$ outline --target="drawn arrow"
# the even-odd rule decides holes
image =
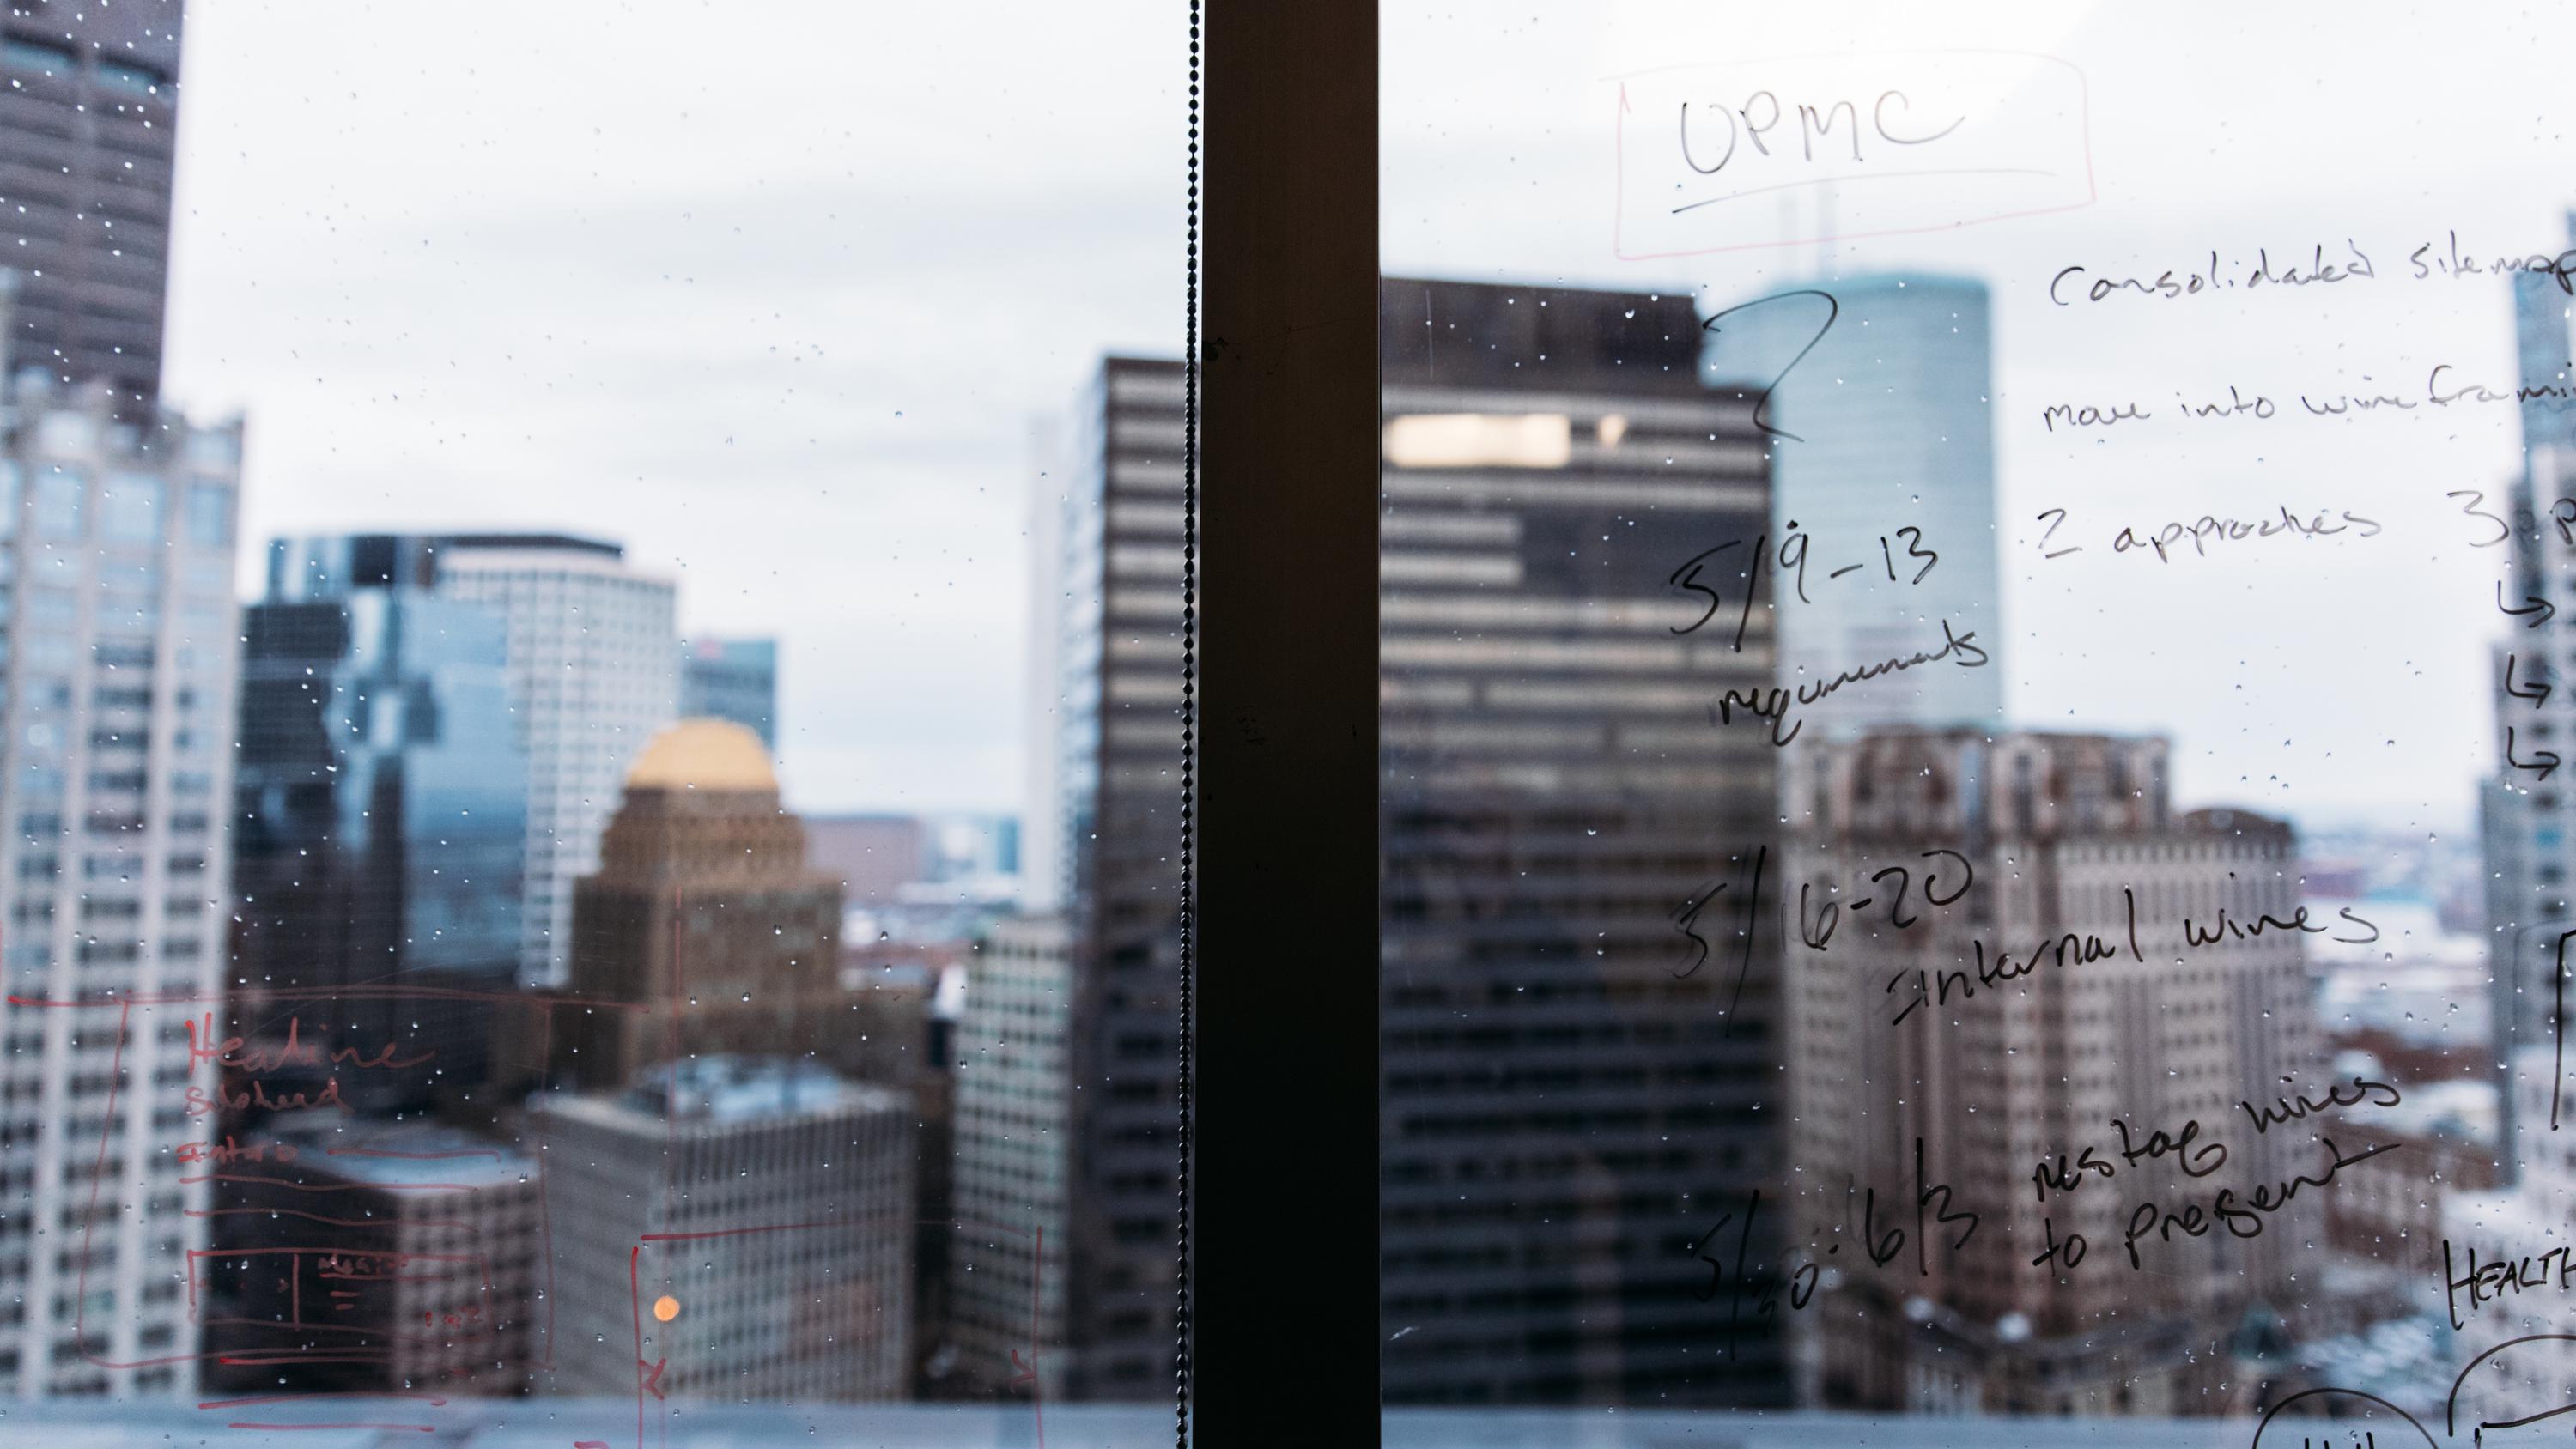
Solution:
[[[2547,750],[2536,750],[2532,759],[2526,761],[2515,757],[2514,750],[2515,729],[2509,726],[2507,744],[2507,762],[2515,768],[2535,771],[2539,780],[2544,781],[2560,766],[2561,758],[2558,754]]]
[[[2532,700],[2536,709],[2542,705],[2552,692],[2552,685],[2542,681],[2535,681],[2528,690],[2516,688],[2515,672],[2518,656],[2509,653],[2505,672],[2504,689],[2508,696]]]
[[[2526,595],[2529,607],[2517,609],[2506,606],[2502,593],[2502,583],[2499,579],[2496,584],[2497,603],[2500,610],[2509,617],[2536,616],[2526,621],[2525,628],[2537,628],[2554,616],[2556,608],[2544,599]]]

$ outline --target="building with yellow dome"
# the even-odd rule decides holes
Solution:
[[[601,837],[599,870],[575,883],[566,998],[555,1003],[542,1075],[558,1083],[596,1090],[624,1088],[643,1069],[669,1060],[725,1053],[815,1055],[829,1064],[844,1056],[832,1034],[846,1013],[838,977],[841,883],[807,870],[804,826],[783,808],[768,748],[741,724],[689,718],[657,732],[627,770],[623,800]]]

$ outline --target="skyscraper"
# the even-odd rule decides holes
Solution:
[[[371,535],[272,542],[265,599],[245,611],[234,856],[240,917],[237,1008],[261,1016],[267,988],[405,984],[495,992],[514,985],[520,960],[527,776],[508,687],[502,620],[487,609],[436,594],[438,539]],[[425,1074],[357,1074],[351,1091],[479,1088],[490,1012],[464,1000],[366,995],[303,1011],[305,1035],[328,1051],[347,1039],[370,1045],[401,1035],[440,1054]]]
[[[1138,1399],[1165,1391],[1174,1345],[1172,1270],[1177,1051],[1177,890],[1181,374],[1178,363],[1107,357],[1077,409],[1058,553],[1040,560],[1039,596],[1055,600],[1057,790],[1053,825],[1060,833],[1073,995],[1070,1051],[1076,1092],[1066,1303],[1069,1393],[1080,1398]]]
[[[102,381],[112,388],[119,416],[148,422],[159,390],[178,107],[183,7],[181,0],[120,0],[114,4],[13,4],[0,33],[0,215],[6,215],[7,264],[22,275],[5,345],[10,368],[42,367],[58,382]]]
[[[574,996],[645,1006],[644,1012],[553,1007],[553,1071],[591,1089],[618,1089],[651,1064],[716,1052],[820,1057],[828,1064],[847,1064],[867,1048],[848,1027],[853,1014],[840,980],[840,885],[805,869],[803,827],[781,804],[766,750],[746,728],[726,721],[686,720],[656,734],[625,774],[622,803],[601,840],[599,870],[575,884],[570,987]]]
[[[950,1318],[961,1374],[970,1385],[990,1393],[1006,1390],[1021,1373],[1032,1373],[1041,1393],[1061,1392],[1065,1336],[1067,1227],[1072,1171],[1071,981],[1067,934],[1060,918],[1026,918],[999,922],[970,961],[964,1013],[957,1030],[954,1217]]]
[[[2518,409],[2525,452],[2543,447],[2576,448],[2576,403],[2539,389],[2566,386],[2576,375],[2576,346],[2571,346],[2570,318],[2576,314],[2576,300],[2554,272],[2520,271],[2509,273],[2519,386],[2535,390],[2521,398]],[[2576,240],[2576,211],[2565,217],[2567,236]]]
[[[0,728],[0,875],[8,893],[5,968],[11,994],[57,1005],[6,1007],[0,1092],[0,1392],[165,1394],[193,1384],[195,1335],[181,1291],[189,1252],[205,1245],[203,1176],[181,1164],[208,1126],[187,1093],[213,1091],[213,1063],[192,1057],[188,1027],[221,990],[229,865],[222,816],[230,797],[237,648],[232,584],[242,424],[199,426],[164,412],[149,429],[118,422],[103,386],[66,400],[24,380],[0,416],[0,584],[8,603]],[[115,1001],[159,996],[180,1004],[125,1007]]]
[[[767,747],[776,747],[777,643],[774,639],[732,639],[701,638],[683,641],[681,648],[681,693],[679,711],[682,717],[726,719],[751,729]]]
[[[599,840],[627,768],[654,733],[676,717],[678,682],[675,584],[627,563],[617,543],[554,535],[470,534],[440,539],[439,592],[492,609],[504,620],[511,689],[518,711],[518,737],[528,762],[522,978],[529,985],[561,985],[569,968],[573,883],[597,868]]]
[[[1890,730],[1798,752],[1787,792],[1795,833],[1781,881],[1793,910],[1786,1007],[1792,1168],[1782,1209],[1791,1236],[1774,1284],[1797,1339],[1801,1390],[1818,1402],[1933,1413],[2186,1414],[2226,1409],[2226,1362],[2208,1351],[2255,1311],[2294,1312],[2315,1293],[2292,1282],[2301,1254],[2322,1237],[2325,1195],[2335,1191],[2331,1085],[2356,1100],[2377,1095],[2324,1081],[2301,944],[2313,932],[2362,937],[2350,918],[2312,924],[2300,910],[2295,841],[2287,824],[2240,811],[2170,812],[2163,739],[1983,732]],[[2293,1099],[2328,1104],[2257,1127],[2253,1110]],[[2422,1171],[2402,1160],[2346,1168],[2377,1179]]]
[[[2564,715],[2571,672],[2560,663],[2576,657],[2576,611],[2562,605],[2557,613],[2528,620],[2493,648],[2493,741],[2499,765],[2479,794],[2481,844],[2486,873],[2494,1068],[2504,1139],[2499,1157],[2510,1176],[2533,1150],[2523,1143],[2525,1096],[2512,1079],[2517,1058],[2525,1049],[2554,1041],[2561,932],[2576,925],[2576,794],[2549,756],[2576,756]],[[2576,572],[2576,551],[2566,532],[2576,506],[2559,500],[2576,496],[2576,404],[2563,395],[2576,368],[2570,297],[2548,273],[2520,272],[2510,277],[2524,451],[2522,472],[2496,491],[2511,498],[2488,511],[2509,515],[2509,581],[2498,600],[2525,609],[2529,600],[2558,601]]]
[[[1707,377],[1769,386],[1761,417],[1770,430],[1773,481],[1766,565],[1776,571],[1780,684],[1795,688],[1943,644],[1945,622],[1994,653],[2000,640],[1989,298],[1983,282],[1915,273],[1821,281],[1814,290],[1789,290],[1722,311],[1709,319],[1703,361]],[[2003,669],[1916,670],[1863,688],[1844,688],[1802,710],[1809,724],[1802,743],[1874,724],[2001,724]]]
[[[622,1093],[548,1096],[531,1115],[531,1131],[546,1144],[548,1198],[553,1204],[553,1391],[565,1394],[636,1395],[639,1374],[649,1374],[656,1401],[889,1400],[908,1398],[914,1139],[910,1100],[895,1090],[849,1083],[812,1061],[714,1055],[653,1067]]]
[[[1710,1271],[1689,1246],[1769,1186],[1780,1165],[1773,799],[1777,750],[1762,730],[1717,724],[1720,698],[1773,685],[1773,643],[1759,578],[1747,603],[1742,563],[1766,528],[1769,477],[1749,397],[1700,385],[1700,324],[1690,297],[1388,278],[1381,292],[1385,430],[1381,559],[1381,1298],[1383,1389],[1390,1403],[1781,1403],[1788,1392],[1776,1327],[1696,1297]],[[1726,598],[1718,610],[1678,583],[1696,558]],[[1760,1262],[1771,1220],[1749,1238]]]
[[[209,1346],[222,1345],[215,1377],[237,1392],[513,1394],[527,1387],[532,1337],[542,1318],[543,1169],[534,1157],[452,1129],[420,1123],[335,1121],[328,1115],[297,1113],[243,1146],[247,1151],[226,1194],[237,1229],[219,1257],[197,1265],[199,1297],[222,1307],[210,1313]]]

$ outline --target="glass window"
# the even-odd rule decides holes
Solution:
[[[158,94],[160,87],[166,83],[164,77],[147,67],[101,58],[97,63],[97,73],[101,81],[114,88],[142,94]]]
[[[48,635],[67,635],[77,626],[79,611],[78,598],[67,591],[52,588],[31,588],[24,594],[28,621],[38,630]]]
[[[163,483],[147,475],[124,473],[111,475],[101,489],[98,502],[100,536],[109,542],[147,543],[160,541]]]
[[[72,54],[57,47],[13,37],[0,41],[0,59],[15,69],[31,71],[50,77],[69,77],[73,72],[77,62]]]
[[[2250,21],[2192,82],[2225,105],[2185,114],[2146,99],[2187,43],[2037,6],[1919,13],[1832,3],[1738,17],[1641,0],[1490,13],[1390,3],[1381,35],[1380,1359],[1389,1442],[1578,1442],[1616,1409],[1611,1442],[2021,1443],[2027,1419],[2092,1420],[2071,1437],[2145,1443],[2500,1442],[2576,1402],[2576,1276],[2490,1294],[2557,1244],[2576,1198],[2563,1046],[2571,904],[2566,601],[2576,576],[2576,190],[2557,182],[2576,146],[2541,116],[2576,42],[2457,34],[2368,41],[2367,80],[2282,16]],[[2434,119],[2383,114],[2389,85],[2453,95]]]
[[[186,497],[188,537],[192,543],[217,548],[231,542],[233,489],[227,485],[217,483],[191,482]]]
[[[1159,1430],[1176,1360],[1175,799],[1132,777],[1101,786],[1110,842],[1078,869],[1108,892],[1068,898],[1076,827],[1027,819],[1021,768],[1045,733],[1015,664],[1032,598],[1018,538],[1041,445],[989,421],[1060,412],[1109,346],[1177,347],[1185,17],[1143,7],[865,16],[823,3],[791,7],[799,42],[753,73],[694,65],[688,5],[590,3],[507,20],[383,10],[312,26],[121,0],[19,16],[0,151],[15,293],[0,455],[26,468],[22,539],[0,528],[8,820],[44,815],[91,853],[70,865],[11,846],[12,918],[56,976],[21,978],[0,1088],[0,1254],[45,1258],[0,1354],[0,1391],[37,1440],[166,1438],[200,1417],[486,1438],[540,1394],[565,1443],[620,1442],[637,1409],[676,1444],[711,1403],[743,1444],[1031,1439],[1067,1400],[1111,1443]],[[1090,699],[1126,773],[1158,764],[1177,577],[1157,556],[1119,560],[1115,582],[1159,597],[1109,621]],[[959,55],[996,96],[1082,83],[1041,122],[1070,165],[990,146],[886,141],[957,101]],[[1148,439],[1115,500],[1168,514],[1169,447]],[[996,204],[910,208],[903,199],[962,159],[953,179]],[[851,489],[850,469],[878,456],[932,460],[897,488]],[[1002,274],[1080,307],[1022,318],[989,291]],[[335,91],[321,125],[296,80],[390,55]],[[60,1137],[64,1184],[7,1159]],[[84,1217],[151,1216],[150,1231],[83,1240]],[[241,104],[178,111],[179,77]],[[864,46],[889,63],[854,91],[843,58]],[[202,927],[164,914],[181,889],[208,902]],[[1034,361],[996,385],[990,342]]]
[[[56,465],[41,469],[36,475],[33,508],[35,529],[39,535],[54,538],[78,538],[82,529],[81,513],[86,481],[79,472]]]

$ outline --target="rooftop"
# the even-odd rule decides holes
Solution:
[[[484,1139],[450,1127],[423,1122],[380,1122],[351,1119],[344,1121],[306,1121],[272,1133],[272,1139],[293,1146],[310,1167],[350,1181],[392,1188],[425,1188],[438,1183],[471,1190],[528,1182],[536,1172],[533,1160],[505,1144]]]
[[[629,768],[624,785],[628,788],[777,792],[778,786],[767,748],[755,733],[742,725],[716,718],[685,719],[658,732]]]
[[[622,559],[624,546],[612,541],[558,533],[495,533],[442,534],[437,541],[445,548],[457,552],[505,550],[586,553]]]
[[[662,1131],[667,1112],[683,1124],[725,1126],[852,1113],[909,1111],[904,1094],[887,1088],[849,1081],[816,1062],[782,1058],[711,1055],[645,1068],[627,1090],[611,1095],[543,1095],[535,1103],[550,1112],[635,1131]]]

